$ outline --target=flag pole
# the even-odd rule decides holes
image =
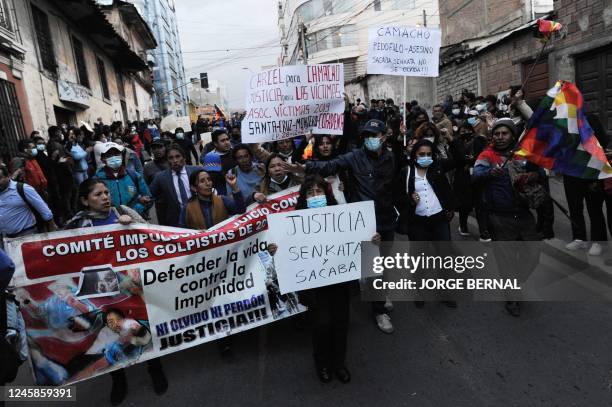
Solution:
[[[407,125],[406,121],[407,113],[407,91],[406,86],[407,88],[407,83],[406,76],[404,76],[403,79],[403,104],[404,102],[403,109],[403,118],[404,128],[403,141],[404,149],[407,145],[406,135],[407,129]]]
[[[522,84],[520,89],[521,91],[522,92],[529,79],[532,74],[544,51],[548,42],[550,39],[550,37],[546,38],[541,49],[539,53],[533,63],[528,74]]]

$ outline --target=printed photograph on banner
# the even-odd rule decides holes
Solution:
[[[118,286],[117,293],[111,292],[106,295],[86,298],[78,296],[78,286],[87,287],[89,283],[83,284],[82,280],[89,280],[94,273],[84,273],[79,277],[61,277],[52,282],[41,283],[17,288],[14,293],[21,304],[27,333],[34,378],[37,385],[62,385],[71,383],[134,363],[144,355],[152,350],[152,337],[149,326],[149,320],[143,296],[140,270],[135,268],[121,271],[110,270],[115,277]],[[99,268],[107,271],[107,276],[109,268]]]
[[[433,77],[439,76],[439,53],[441,45],[441,30],[435,28],[400,26],[374,26],[369,29],[367,74],[406,76]]]
[[[321,64],[319,65],[299,65],[278,67],[252,74],[247,81],[246,88],[245,116],[241,125],[242,141],[246,143],[261,143],[275,141],[307,134],[312,131],[313,134],[342,134],[344,125],[344,64]]]

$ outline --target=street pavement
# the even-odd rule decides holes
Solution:
[[[122,406],[343,406],[612,406],[612,304],[591,302],[555,303],[542,302],[525,304],[519,319],[506,314],[502,303],[460,303],[457,309],[451,309],[440,303],[427,303],[423,309],[416,309],[411,302],[396,302],[392,317],[396,332],[388,336],[378,330],[372,317],[369,304],[361,301],[356,290],[352,303],[347,364],[353,376],[351,383],[320,384],[315,374],[311,353],[311,328],[307,320],[303,329],[297,329],[292,318],[236,335],[234,342],[234,357],[230,360],[222,359],[214,342],[166,356],[162,360],[170,385],[164,396],[155,395],[144,363],[127,369],[129,393]],[[110,377],[105,375],[77,384],[77,402],[64,405],[93,407],[109,405]],[[566,241],[571,237],[569,223],[558,210],[555,228],[556,236]],[[558,180],[551,180],[552,195],[563,202],[561,185]],[[28,368],[23,366],[16,384],[28,384],[31,380]],[[41,405],[32,403],[6,403],[10,406]],[[458,239],[456,220],[453,225],[453,237]],[[561,249],[563,242],[558,240],[552,243]],[[609,266],[601,272],[612,274]]]

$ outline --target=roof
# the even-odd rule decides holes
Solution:
[[[450,63],[462,61],[470,58],[477,54],[489,49],[501,43],[507,39],[531,29],[537,25],[537,20],[533,20],[514,29],[507,31],[486,36],[467,39],[462,42],[442,47],[440,51],[440,66],[444,66]],[[541,18],[548,18],[548,16],[544,16]]]
[[[131,3],[119,0],[114,0],[109,6],[103,6],[103,8],[112,8],[116,5],[121,13],[131,25],[133,25],[144,41],[147,49],[155,49],[158,45],[156,39],[148,24],[144,19],[136,7]]]
[[[109,55],[116,65],[126,71],[131,72],[137,72],[143,70],[148,69],[146,62],[132,50],[130,46],[116,31],[112,25],[108,20],[100,7],[95,0],[71,0],[68,8],[65,0],[50,0],[50,2],[56,5],[66,18],[70,19],[73,23],[73,27],[82,31],[108,55]]]

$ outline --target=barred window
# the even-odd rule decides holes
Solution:
[[[78,76],[78,80],[81,85],[89,88],[90,86],[88,76],[87,69],[82,42],[73,36],[72,41],[76,65]]]
[[[105,68],[105,66],[103,60],[98,57],[96,57],[96,61],[102,92],[104,98],[106,99],[110,99],[110,96]]]
[[[0,0],[0,27],[12,32],[13,30],[11,22],[9,9],[6,0]]]
[[[52,72],[56,72],[56,61],[53,46],[53,41],[51,35],[48,18],[47,14],[42,11],[38,8],[32,5],[33,20],[43,68]]]

